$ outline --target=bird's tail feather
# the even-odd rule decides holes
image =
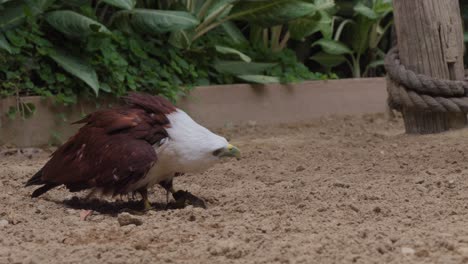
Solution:
[[[60,184],[51,183],[49,183],[37,189],[32,193],[31,197],[34,198],[39,196],[43,194],[53,188],[57,187]]]
[[[44,184],[47,182],[45,182],[41,179],[42,173],[42,169],[40,170],[26,182],[25,186],[38,185]]]

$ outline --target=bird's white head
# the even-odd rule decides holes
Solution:
[[[170,127],[166,129],[168,133],[170,145],[166,151],[172,152],[173,157],[176,157],[180,172],[196,172],[205,170],[213,165],[223,157],[231,157],[240,158],[240,150],[228,142],[225,138],[215,134],[206,128],[198,124],[183,111],[178,109],[167,116],[170,122]]]

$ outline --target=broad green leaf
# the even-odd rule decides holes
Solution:
[[[367,76],[369,69],[374,68],[381,66],[385,65],[384,64],[384,60],[382,59],[378,60],[375,60],[371,62],[367,65],[363,74],[363,76]]]
[[[9,43],[3,34],[4,33],[0,33],[0,48],[5,50],[9,53],[12,54],[13,52],[11,45]]]
[[[316,15],[318,16],[307,16],[299,18],[289,22],[288,27],[292,39],[301,40],[308,36],[309,36],[319,31],[320,31],[319,25],[320,21],[320,16]]]
[[[33,16],[39,15],[49,6],[55,1],[53,0],[16,0],[6,2],[2,5],[3,9],[0,14],[0,30],[6,30],[14,27],[22,23],[26,17],[28,13]]]
[[[100,86],[100,90],[108,93],[112,92],[112,90],[110,86],[106,83],[102,83]]]
[[[319,10],[328,10],[334,8],[336,5],[334,0],[315,0],[314,3],[318,11]]]
[[[179,48],[180,49],[188,49],[191,45],[191,40],[193,36],[194,32],[190,31],[183,30],[179,30],[179,31],[172,32],[169,38],[169,43],[175,47]]]
[[[321,32],[324,38],[328,39],[332,39],[333,35],[333,16],[329,13],[325,11],[321,10],[319,10],[318,13],[320,17],[319,21],[317,26],[319,31]]]
[[[312,12],[308,15],[299,18],[289,22],[288,28],[289,28],[291,36],[294,39],[301,40],[308,36],[320,31],[324,38],[331,39],[333,32],[333,18],[331,14],[327,10],[331,8],[335,7],[334,0],[315,0],[314,3],[316,7],[317,12]]]
[[[351,54],[352,50],[347,47],[346,45],[341,42],[332,40],[324,39],[320,39],[312,44],[312,47],[318,45],[327,53],[335,55]]]
[[[387,1],[379,0],[375,2],[373,9],[378,16],[382,17],[391,12],[392,12],[393,8],[391,1]]]
[[[262,63],[250,62],[250,63],[242,61],[217,61],[214,63],[214,67],[218,72],[231,74],[234,75],[251,75],[262,74],[266,70],[277,65],[274,63]]]
[[[465,32],[464,35],[464,42],[468,42],[468,32]]]
[[[14,1],[16,2],[11,2],[6,4],[4,8],[0,14],[0,30],[6,30],[14,27],[22,23],[26,16],[23,4],[17,4],[18,2]]]
[[[93,67],[80,57],[70,54],[60,49],[56,49],[53,53],[49,55],[54,61],[66,71],[71,74],[83,81],[92,88],[96,95],[97,96],[99,92],[99,83],[97,75]]]
[[[59,10],[50,12],[45,15],[46,21],[53,27],[67,36],[73,38],[83,38],[83,37],[93,33],[98,32],[110,34],[110,32],[105,26],[94,20],[73,11],[65,10]]]
[[[362,16],[358,16],[358,17],[355,24],[353,24],[353,28],[351,32],[352,36],[351,37],[352,39],[351,44],[352,48],[356,53],[361,54],[362,54],[368,49],[369,45],[369,34],[374,23],[374,22],[366,17]]]
[[[32,8],[33,15],[34,14],[39,14],[43,12],[57,0],[24,0],[25,3]]]
[[[143,32],[153,34],[158,34],[177,31],[187,29],[193,28],[199,24],[199,21],[191,14],[187,12],[181,11],[160,10],[146,9],[135,9],[128,11],[120,11],[118,16],[125,15],[123,16],[128,16],[134,29]]]
[[[230,11],[233,5],[231,4],[236,1],[234,0],[218,0],[213,2],[215,3],[211,5],[203,19],[206,21],[214,20],[215,19],[225,17]]]
[[[384,61],[383,59],[381,60],[375,60],[368,64],[367,67],[370,68],[374,68],[379,66],[383,66],[384,65]]]
[[[134,8],[136,3],[136,0],[101,0],[104,2],[110,5],[120,8],[128,10],[130,10]]]
[[[319,10],[316,15],[310,18],[308,17],[304,17],[304,22],[301,17],[297,20],[299,21],[293,20],[291,26],[291,34],[295,36],[292,38],[299,39],[313,34],[316,32],[320,31],[325,39],[332,39],[333,35],[333,17],[327,11]],[[306,20],[309,19],[309,21]]]
[[[235,44],[244,44],[248,42],[248,41],[240,30],[233,22],[229,21],[222,23],[221,26],[221,27],[224,31],[230,38],[233,42]]]
[[[296,0],[271,0],[269,1],[239,1],[235,3],[228,18],[243,20],[265,27],[269,27],[286,23],[292,20],[315,12],[316,8],[314,4]]]
[[[216,51],[222,54],[233,54],[239,56],[239,58],[245,62],[251,62],[251,58],[245,54],[235,49],[228,47],[227,47],[216,45],[215,47]]]
[[[377,19],[378,17],[376,13],[370,8],[364,5],[363,3],[359,2],[355,5],[354,10],[354,11],[370,19]]]
[[[133,34],[135,33],[132,27],[130,19],[129,20],[130,14],[126,13],[128,14],[122,14],[112,17],[111,22],[112,26],[113,26],[123,32],[129,34]]]
[[[75,7],[80,7],[88,4],[89,2],[89,0],[67,0],[67,5],[69,5]]]
[[[274,83],[279,83],[280,81],[278,77],[262,75],[238,75],[236,77],[245,81],[247,81],[251,83],[265,84]]]
[[[310,58],[323,66],[327,68],[331,68],[339,65],[345,62],[346,60],[345,56],[344,55],[340,55],[330,54],[323,52],[318,52],[318,53],[311,57]]]

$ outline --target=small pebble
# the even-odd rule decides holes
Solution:
[[[350,186],[349,184],[340,182],[337,182],[333,183],[334,188],[335,187],[344,188],[349,188]]]
[[[253,127],[257,125],[257,123],[258,122],[254,121],[251,120],[247,122],[248,126]]]
[[[136,243],[132,246],[137,250],[147,250],[148,248],[147,242],[146,244],[144,241],[140,241]]]
[[[359,208],[358,209],[355,205],[351,204],[349,205],[350,209],[351,209],[356,212],[359,212],[360,211]]]
[[[427,257],[429,256],[429,252],[426,250],[419,250],[414,254],[418,257]]]
[[[140,219],[128,213],[125,212],[118,215],[117,219],[120,226],[124,226],[133,224],[137,226],[144,224],[142,223],[144,222]]]
[[[37,214],[44,212],[45,210],[45,206],[43,205],[38,205],[36,208],[35,213],[39,213]]]
[[[456,250],[459,254],[464,256],[468,256],[468,247],[459,247],[461,248],[457,248]]]
[[[448,188],[451,188],[452,189],[456,187],[455,181],[453,180],[449,180],[448,183]]]
[[[305,167],[304,167],[300,165],[296,168],[296,172],[300,172],[305,170]]]
[[[0,221],[0,228],[5,227],[9,225],[9,222],[7,220],[3,219],[1,220]]]
[[[425,179],[421,178],[419,180],[418,178],[415,182],[416,184],[420,184],[424,183]]]
[[[423,193],[427,191],[427,190],[424,186],[420,186],[420,185],[416,187],[416,191],[417,189],[418,191]]]
[[[411,255],[415,254],[415,250],[413,248],[407,247],[402,247],[401,249],[401,253],[405,255]]]

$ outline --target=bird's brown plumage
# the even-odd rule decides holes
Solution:
[[[50,189],[63,184],[71,191],[78,191],[89,188],[98,187],[105,193],[114,195],[128,193],[127,187],[143,177],[157,160],[156,153],[153,146],[168,136],[165,128],[171,125],[166,115],[177,110],[172,104],[162,97],[136,93],[132,93],[123,98],[128,105],[118,108],[98,111],[75,123],[85,123],[78,132],[52,154],[51,158],[38,173],[29,180],[25,185],[44,185],[32,194],[33,197],[39,196]]]

